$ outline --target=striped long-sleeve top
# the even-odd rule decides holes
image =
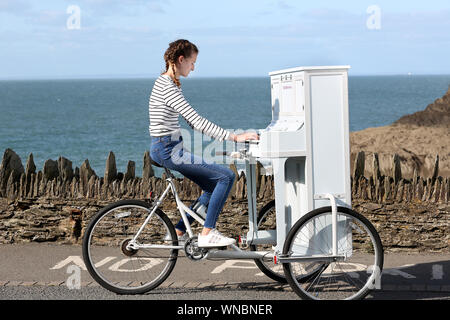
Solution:
[[[230,134],[230,132],[211,122],[197,113],[186,100],[181,90],[168,75],[162,75],[156,80],[149,99],[149,116],[150,120],[149,131],[151,136],[162,136],[172,134],[180,130],[179,117],[180,114],[187,122],[191,128],[220,141],[227,140]]]

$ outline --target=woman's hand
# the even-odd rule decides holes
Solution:
[[[235,135],[233,133],[231,137],[233,141],[238,142],[244,142],[250,140],[259,140],[259,136],[257,133],[253,132],[246,132],[241,134]]]

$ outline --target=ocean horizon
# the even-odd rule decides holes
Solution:
[[[98,176],[103,176],[107,157],[110,151],[114,152],[118,171],[125,173],[129,159],[136,163],[136,175],[141,177],[144,152],[150,149],[150,139],[148,129],[148,100],[155,78],[106,78],[28,79],[0,80],[0,147],[3,151],[9,147],[21,157],[24,167],[31,152],[38,171],[42,170],[44,162],[48,159],[56,160],[62,156],[72,161],[73,169],[80,166],[86,158]],[[450,84],[450,75],[349,75],[349,101],[350,131],[358,131],[368,128],[388,125],[405,115],[422,110],[445,94]],[[184,94],[192,106],[203,116],[226,129],[237,130],[264,129],[271,122],[270,77],[195,77],[182,80]],[[180,117],[181,128],[192,131],[184,120]],[[211,141],[205,137],[203,147],[207,146]]]
[[[60,76],[45,76],[25,77],[19,76],[4,78],[0,77],[0,81],[18,81],[63,80],[116,80],[151,79],[155,80],[160,74],[100,74],[98,75],[82,75]],[[349,77],[400,77],[405,76],[409,77],[422,76],[442,76],[446,77],[450,75],[446,73],[400,73],[384,74],[386,73],[378,74],[352,74],[350,68]],[[189,78],[181,78],[181,82],[199,79],[224,79],[255,78],[265,78],[269,76],[261,75],[235,76],[203,76],[189,75]]]

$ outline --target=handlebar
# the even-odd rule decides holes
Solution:
[[[229,156],[230,154],[229,152],[223,151],[216,151],[215,154],[217,156]]]
[[[244,158],[244,153],[241,151],[235,151],[231,152],[223,151],[216,151],[215,154],[217,156],[230,156],[231,158],[242,159]]]
[[[228,156],[232,158],[239,159],[247,159],[248,157],[247,152],[248,144],[257,144],[259,143],[259,139],[258,140],[246,140],[243,142],[240,143],[245,143],[246,147],[247,146],[245,149],[241,149],[238,151],[229,152],[227,151],[216,151],[215,154],[217,156]],[[258,139],[259,137],[259,135],[258,134]]]

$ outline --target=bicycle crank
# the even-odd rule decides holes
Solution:
[[[202,260],[206,255],[208,251],[207,249],[201,248],[198,247],[198,238],[199,237],[195,236],[193,237],[188,239],[185,243],[184,248],[186,256],[191,260],[196,261]]]

